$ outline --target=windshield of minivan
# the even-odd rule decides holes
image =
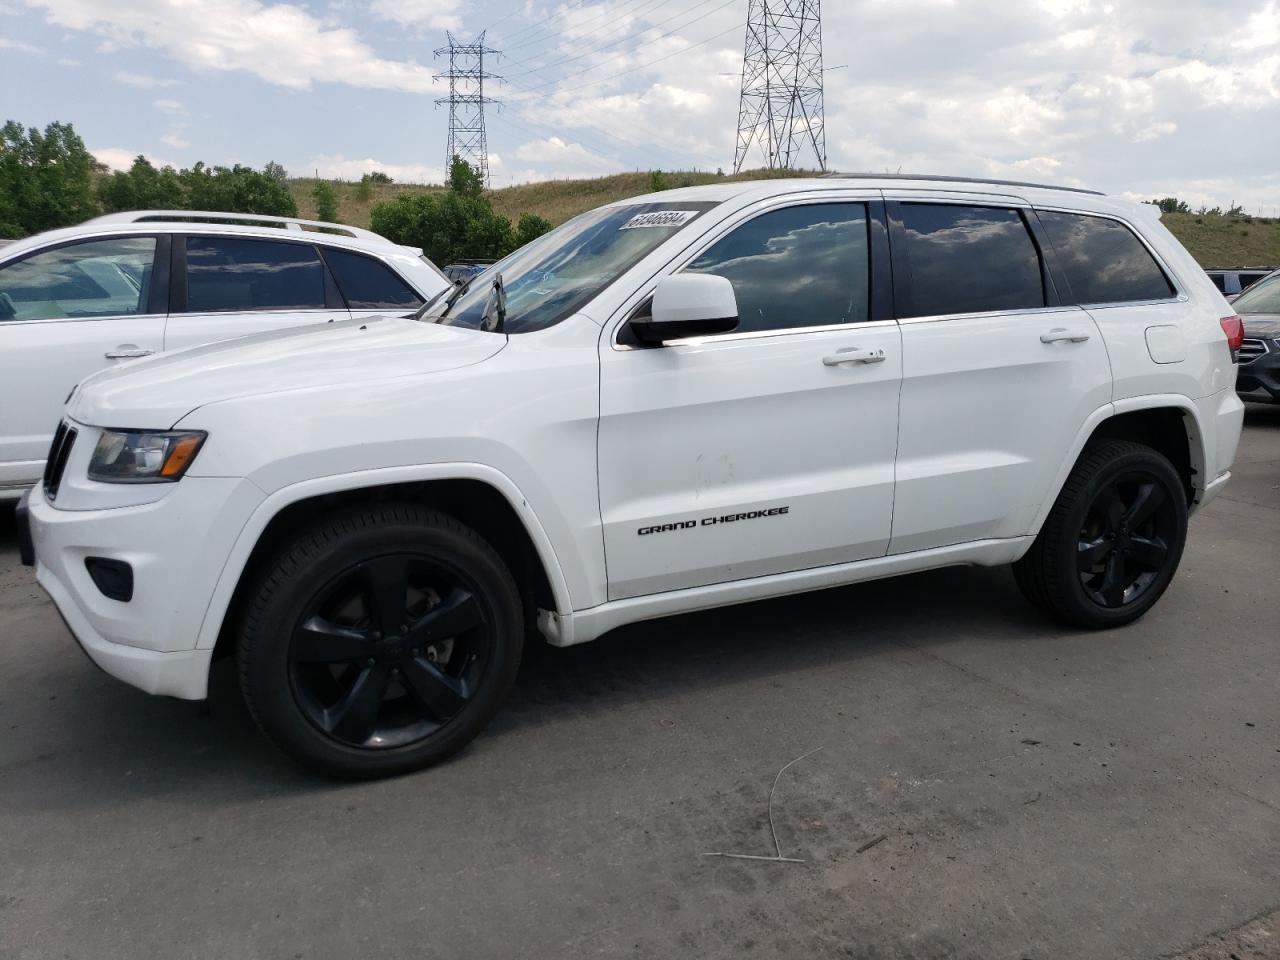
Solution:
[[[1250,313],[1259,314],[1280,314],[1280,273],[1276,273],[1252,286],[1235,300],[1232,305],[1234,310],[1240,314]]]
[[[470,279],[468,288],[446,309],[447,297],[438,302],[424,318],[442,317],[441,323],[478,329],[487,328],[486,307],[493,292],[493,279],[501,273],[506,301],[504,333],[523,333],[544,329],[568,317],[672,235],[717,204],[705,201],[648,203],[599,208],[579,216],[525,246]]]

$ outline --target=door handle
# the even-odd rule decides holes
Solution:
[[[827,366],[833,366],[852,363],[867,364],[882,362],[887,358],[883,349],[844,348],[823,358],[823,364]]]
[[[107,351],[104,355],[106,359],[124,359],[145,357],[151,355],[154,351],[147,349],[138,348],[131,345],[122,345],[116,349],[111,351]]]
[[[1047,344],[1064,341],[1075,343],[1082,343],[1090,340],[1090,334],[1084,331],[1058,327],[1040,335],[1040,342]]]

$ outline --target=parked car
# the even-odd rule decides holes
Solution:
[[[443,272],[447,279],[454,283],[462,283],[484,271],[494,261],[475,261],[477,262],[457,263],[450,264],[443,268]]]
[[[1206,272],[1217,288],[1231,301],[1252,284],[1266,276],[1276,268],[1272,267],[1245,267],[1243,268],[1208,268]]]
[[[1280,403],[1280,269],[1255,283],[1234,302],[1233,307],[1243,319],[1244,338],[1239,351],[1237,390],[1243,399],[1267,403]]]
[[[293,758],[337,776],[372,777],[422,767],[458,751],[490,721],[513,684],[528,629],[563,647],[635,621],[950,565],[1012,565],[1021,591],[1048,615],[1081,628],[1117,628],[1148,612],[1172,581],[1184,546],[1189,513],[1211,501],[1229,480],[1244,409],[1233,388],[1241,323],[1193,259],[1145,207],[1086,191],[1001,182],[882,176],[725,183],[663,192],[602,206],[535,240],[415,318],[371,318],[253,337],[144,361],[91,376],[69,398],[44,479],[17,512],[25,556],[88,655],[108,672],[152,693],[199,700],[215,655],[236,656],[242,693],[266,735]]]
[[[340,225],[255,215],[151,211],[103,216],[72,228],[52,231],[12,243],[0,251],[0,499],[14,499],[39,479],[61,405],[74,384],[98,369],[138,357],[264,331],[415,309],[448,285],[442,274],[414,248],[402,247],[368,231]]]

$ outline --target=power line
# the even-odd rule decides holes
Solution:
[[[754,142],[760,150],[769,169],[792,169],[802,150],[812,147],[819,169],[826,169],[820,0],[749,0],[741,84],[737,140],[733,170],[739,172]]]

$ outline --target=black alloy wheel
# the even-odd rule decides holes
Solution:
[[[458,715],[474,695],[492,654],[491,630],[473,586],[458,573],[422,555],[396,553],[361,561],[319,589],[294,628],[289,650],[292,691],[310,720],[327,734],[352,746],[379,748],[402,746],[432,735]]]
[[[393,775],[437,763],[461,749],[487,725],[511,689],[521,657],[524,628],[520,593],[500,556],[484,539],[452,517],[420,505],[405,503],[350,508],[301,529],[263,569],[253,586],[241,621],[238,656],[242,692],[252,714],[268,737],[289,756],[328,775],[356,779]]]
[[[1159,478],[1143,470],[1132,470],[1117,476],[1098,493],[1089,510],[1077,544],[1077,561],[1081,582],[1087,595],[1100,606],[1113,609],[1138,602],[1164,572],[1171,556],[1170,542],[1177,536],[1178,524],[1173,501],[1166,493]]]
[[[1121,626],[1139,618],[1156,603],[1174,578],[1186,540],[1188,512],[1184,482],[1167,458],[1146,445],[1126,440],[1101,440],[1086,448],[1073,468],[1029,551],[1012,567],[1019,587],[1029,601],[1054,617],[1074,626],[1096,629]]]

